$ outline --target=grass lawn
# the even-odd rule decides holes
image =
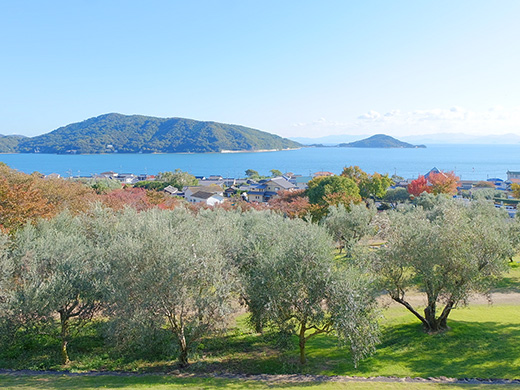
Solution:
[[[340,383],[336,382],[322,383],[269,383],[249,381],[199,378],[179,378],[164,376],[118,377],[114,376],[92,377],[80,377],[24,376],[16,377],[0,375],[0,388],[4,389],[29,390],[44,390],[49,389],[58,390],[69,390],[114,389],[131,390],[148,389],[165,390],[188,389],[203,389],[207,390],[220,389],[243,390],[241,389],[259,390],[277,388],[295,390],[303,389],[308,390],[333,390],[337,389],[360,390],[378,389],[387,390],[447,390],[458,389],[462,390],[483,389],[487,390],[520,388],[512,385],[477,385],[455,384],[395,383],[367,383],[356,382]]]
[[[514,256],[514,262],[509,263],[509,273],[504,274],[503,278],[498,281],[494,290],[492,291],[499,292],[520,292],[520,256]]]

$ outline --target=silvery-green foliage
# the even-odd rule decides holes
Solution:
[[[177,356],[179,352],[176,339],[171,331],[165,327],[165,321],[163,316],[150,316],[148,312],[143,312],[135,311],[130,316],[128,312],[121,316],[112,316],[106,324],[104,335],[106,343],[110,346],[113,351],[128,357],[133,357],[141,359],[171,359],[171,356]]]
[[[21,315],[24,320],[50,324],[55,316],[59,313],[61,325],[62,353],[64,363],[68,362],[67,347],[70,326],[73,326],[72,320],[86,320],[102,308],[108,266],[103,260],[98,247],[90,240],[80,217],[73,216],[66,211],[50,220],[41,220],[34,224],[29,224],[19,230],[13,240],[13,248],[10,255],[16,280],[13,286],[13,298],[11,303]]]
[[[12,254],[16,272],[19,277],[19,287],[16,291],[17,299],[23,310],[42,316],[52,315],[62,308],[70,309],[74,305],[73,312],[80,312],[82,316],[88,316],[97,306],[103,286],[103,281],[107,271],[107,265],[101,260],[97,249],[87,237],[80,219],[65,212],[50,220],[40,220],[36,225],[28,225],[17,234],[14,240],[14,248]]]
[[[380,317],[380,312],[377,307],[376,292],[373,287],[376,285],[375,276],[365,273],[362,269],[352,268],[338,269],[335,273],[334,277],[328,288],[328,302],[331,320],[334,325],[334,330],[341,344],[347,345],[351,350],[355,365],[363,358],[375,352],[375,346],[379,341],[380,332],[378,324]]]
[[[271,213],[249,213],[247,225],[247,240],[242,258],[243,264],[241,271],[247,300],[253,324],[272,324],[284,333],[289,331],[298,335],[300,342],[300,362],[305,363],[305,345],[307,340],[317,334],[335,332],[343,340],[349,342],[356,360],[370,352],[377,339],[373,312],[375,300],[363,278],[357,278],[357,282],[350,281],[351,273],[338,271],[333,259],[333,247],[331,238],[323,227],[297,219],[291,220]],[[366,328],[367,333],[373,330],[372,337],[359,337],[355,335],[362,331],[357,326],[365,326],[368,322],[372,325]]]
[[[492,200],[495,196],[497,191],[493,188],[487,188],[483,187],[485,188],[475,188],[471,190],[471,194],[473,199],[478,200],[485,200],[483,199]]]
[[[14,278],[14,267],[12,262],[8,255],[9,239],[7,235],[0,231],[0,346],[4,345],[12,340],[13,333],[17,326],[17,322],[13,312],[12,301]]]
[[[244,242],[243,226],[244,222],[243,213],[239,210],[225,210],[221,208],[203,208],[198,212],[197,219],[202,226],[216,236],[216,243],[219,247],[219,251],[229,260],[235,264],[239,261],[238,258]]]
[[[181,364],[187,364],[187,355],[190,349],[196,346],[201,337],[224,326],[231,308],[230,301],[235,283],[234,268],[228,260],[219,243],[219,237],[206,218],[193,215],[181,207],[171,211],[153,209],[141,213],[128,209],[118,215],[118,221],[115,227],[117,237],[108,248],[107,254],[113,265],[113,275],[114,293],[113,302],[115,315],[123,322],[126,317],[130,322],[141,321],[155,321],[157,325],[166,324],[176,338],[180,350],[179,357]]]
[[[431,193],[423,192],[420,196],[415,198],[414,203],[418,206],[422,207],[423,209],[430,210],[434,208],[434,206],[447,200],[449,198],[445,195],[435,195]]]
[[[374,263],[376,273],[380,275],[383,283],[392,298],[406,307],[422,322],[426,329],[433,331],[447,329],[447,316],[456,305],[464,304],[471,295],[478,292],[484,293],[489,290],[491,281],[503,271],[505,266],[504,259],[511,255],[512,248],[510,237],[510,222],[507,215],[497,210],[488,202],[476,202],[466,205],[457,200],[439,199],[429,203],[429,209],[418,207],[401,211],[388,212],[386,218],[377,218],[381,223],[379,233],[388,242],[378,253],[377,259]],[[417,287],[427,295],[427,305],[422,315],[406,299],[406,293],[409,289]],[[443,305],[442,312],[437,313],[437,305]]]
[[[10,260],[7,255],[8,247],[9,240],[7,235],[0,231],[0,317],[2,314],[4,308],[5,311],[5,305],[9,299],[9,294],[10,294],[8,286],[13,273],[13,266]]]
[[[509,233],[510,238],[513,248],[513,252],[511,256],[510,257],[510,261],[514,260],[513,259],[513,255],[518,253],[520,250],[520,217],[517,212],[514,218],[510,218]]]
[[[348,256],[350,254],[355,244],[363,237],[374,233],[374,229],[371,223],[376,213],[376,209],[371,205],[367,207],[364,203],[357,205],[351,204],[348,211],[343,204],[329,207],[329,213],[321,222],[327,229],[334,239],[340,244],[341,248],[345,248]]]

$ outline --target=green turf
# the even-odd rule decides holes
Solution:
[[[510,292],[520,292],[520,256],[515,256],[514,261],[509,263],[509,272],[505,273],[502,278],[497,281],[496,286],[493,290],[495,292],[501,292],[505,293]]]
[[[355,382],[339,383],[335,382],[317,383],[299,383],[263,382],[198,378],[179,378],[163,376],[114,377],[116,376],[88,377],[21,376],[17,377],[0,375],[0,388],[18,390],[44,390],[48,389],[59,390],[69,390],[113,389],[132,390],[149,389],[166,390],[189,389],[202,389],[209,390],[225,388],[239,390],[246,389],[257,390],[277,388],[296,390],[300,389],[313,390],[332,390],[336,389],[361,390],[375,389],[392,390],[446,390],[459,389],[463,390],[484,389],[488,390],[520,388],[512,385],[483,385],[404,383],[391,383],[371,382],[367,383]]]

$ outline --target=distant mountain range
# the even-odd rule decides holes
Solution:
[[[0,152],[43,153],[177,153],[197,153],[210,152],[276,150],[302,147],[297,142],[258,130],[237,125],[224,124],[216,122],[205,122],[182,118],[159,118],[147,116],[110,113],[59,128],[49,133],[34,137],[10,136],[0,136]]]
[[[365,148],[425,148],[425,145],[413,145],[409,143],[404,142],[390,136],[382,134],[377,134],[372,136],[365,139],[353,142],[347,143],[341,143],[337,146],[342,147]]]
[[[461,133],[438,133],[436,134],[430,134],[407,136],[398,137],[403,141],[415,144],[515,144],[520,143],[520,134],[508,134],[477,136]],[[299,137],[291,137],[290,139],[305,145],[321,144],[329,146],[356,141],[369,137],[367,134],[355,135],[344,134],[342,135],[331,135],[317,138]]]

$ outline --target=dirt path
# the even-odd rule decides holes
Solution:
[[[469,304],[479,305],[492,304],[506,304],[504,305],[513,304],[520,304],[520,293],[514,292],[503,293],[499,292],[495,292],[490,295],[491,299],[483,295],[478,295],[473,297],[469,300]],[[426,298],[424,294],[416,293],[411,293],[404,298],[404,299],[414,306],[426,306]],[[400,304],[392,300],[388,295],[384,295],[379,298],[379,300],[383,305],[394,306],[400,306]]]
[[[184,374],[177,371],[160,373],[142,373],[102,371],[94,371],[77,373],[66,371],[45,371],[23,370],[14,370],[0,369],[0,375],[21,376],[38,376],[42,375],[63,376],[77,377],[84,376],[116,376],[120,377],[137,376],[170,376],[176,378],[211,378],[235,380],[253,381],[269,383],[304,383],[315,382],[319,383],[324,382],[390,382],[413,383],[431,383],[454,384],[511,384],[520,385],[520,379],[473,378],[463,378],[431,377],[427,378],[413,377],[403,377],[385,376],[369,377],[344,376],[306,375],[301,374],[279,375],[272,375],[264,374],[254,375],[217,373],[213,374]]]

